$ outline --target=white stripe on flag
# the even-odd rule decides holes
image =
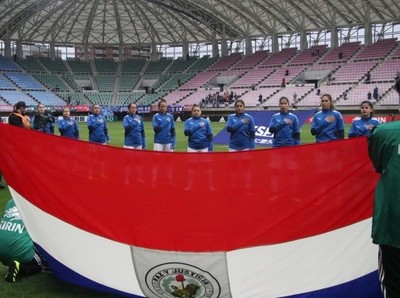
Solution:
[[[268,293],[268,297],[275,297],[286,296],[313,291],[341,284],[355,279],[377,270],[377,263],[378,247],[372,243],[370,236],[371,232],[371,219],[367,220],[324,234],[282,244],[257,247],[227,252],[229,278],[231,286],[231,292],[234,297],[266,297],[264,293]],[[245,293],[242,285],[246,284]]]
[[[103,285],[126,292],[144,296],[138,284],[133,265],[131,254],[130,246],[125,244],[120,243],[86,232],[42,211],[27,201],[10,187],[10,190],[30,235],[33,240],[40,245],[54,258],[69,268],[90,279]]]

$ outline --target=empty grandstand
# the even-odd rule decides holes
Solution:
[[[170,104],[190,105],[199,102],[210,93],[223,94],[235,94],[235,98],[243,98],[250,109],[277,109],[278,101],[281,96],[287,96],[299,110],[317,106],[320,93],[331,93],[338,108],[356,109],[361,100],[368,98],[368,93],[376,86],[379,90],[379,100],[372,99],[376,108],[389,109],[398,105],[393,88],[394,79],[400,75],[400,47],[396,32],[376,34],[370,30],[364,39],[350,37],[353,27],[349,26],[347,38],[342,36],[343,29],[328,37],[330,29],[323,26],[318,28],[316,35],[309,27],[306,35],[291,35],[281,30],[279,37],[272,35],[262,39],[256,36],[251,40],[238,41],[206,40],[207,54],[198,55],[203,51],[199,44],[194,48],[184,48],[192,36],[185,35],[183,44],[170,40],[170,50],[182,49],[182,53],[175,58],[168,56],[164,46],[157,47],[152,43],[148,43],[152,48],[146,50],[151,56],[131,56],[132,49],[125,48],[105,47],[105,38],[96,49],[96,43],[94,38],[91,48],[79,45],[75,50],[81,54],[61,59],[51,44],[47,55],[40,52],[21,55],[20,51],[12,55],[5,49],[0,57],[0,90],[5,92],[1,98],[3,105],[12,105],[14,91],[17,96],[23,96],[30,104],[35,105],[39,102],[59,106],[70,104],[90,105],[96,103],[109,106],[120,106],[132,102],[142,105],[152,105],[164,96]],[[103,24],[101,37],[121,39],[122,35],[110,35],[109,19],[104,16],[99,24]],[[168,31],[164,36],[154,34],[154,38],[167,39],[175,34],[181,38],[180,33]],[[217,109],[232,109],[232,102],[223,102]],[[47,18],[42,18],[45,24],[57,14],[53,9],[53,15],[46,13]],[[44,35],[56,39],[64,34],[63,29],[58,29],[60,35]],[[155,32],[163,32],[166,27],[158,24]],[[184,16],[185,27],[193,29]],[[87,33],[83,34],[88,40],[95,37]],[[38,34],[45,34],[42,28],[36,28]],[[203,108],[213,110],[216,106],[208,105]],[[196,35],[205,33],[196,27]],[[355,9],[361,9],[358,3],[353,3]],[[103,53],[104,57],[99,59],[97,53]],[[327,3],[321,1],[321,9]],[[110,5],[115,9],[119,9],[118,5]],[[336,7],[338,13],[344,7]],[[368,24],[372,28],[378,25]],[[141,29],[147,32],[149,27]],[[71,23],[71,28],[78,28]],[[140,47],[133,51],[140,52]],[[291,17],[296,18],[290,10]],[[225,34],[233,34],[233,30]],[[255,7],[248,3],[256,12]],[[353,19],[354,24],[359,20]]]

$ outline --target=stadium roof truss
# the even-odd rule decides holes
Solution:
[[[277,34],[286,34],[311,31],[321,31],[337,27],[345,27],[362,26],[366,24],[396,22],[400,21],[400,5],[398,0],[229,0],[63,0],[0,0],[0,40],[21,40],[25,42],[39,43],[103,45],[111,46],[128,45],[140,46],[154,44],[173,44],[210,42],[223,39],[232,40],[250,37],[265,37]]]

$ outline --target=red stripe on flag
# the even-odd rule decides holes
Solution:
[[[0,128],[0,166],[10,186],[36,206],[48,213],[83,230],[120,242],[148,248],[178,251],[223,251],[261,245],[279,243],[316,235],[346,226],[370,217],[372,213],[373,192],[378,176],[374,171],[368,157],[366,138],[360,138],[287,148],[258,150],[249,152],[198,154],[137,151],[88,143],[26,130],[2,124]]]

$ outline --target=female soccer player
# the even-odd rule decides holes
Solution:
[[[254,149],[255,147],[255,128],[254,121],[253,117],[245,112],[245,105],[243,100],[239,99],[235,101],[235,109],[236,113],[229,115],[227,122],[226,129],[230,133],[229,150],[230,152]]]
[[[144,127],[143,120],[141,116],[137,114],[137,105],[134,103],[130,103],[128,106],[128,111],[127,115],[123,119],[123,127],[125,132],[124,137],[124,148],[141,150],[146,148],[146,141]]]
[[[314,114],[313,119],[311,125],[311,134],[316,137],[316,142],[324,142],[332,140],[340,139],[344,139],[344,122],[341,113],[335,110],[333,104],[331,95],[327,94],[321,95],[321,111]]]
[[[153,129],[155,133],[154,138],[154,151],[173,151],[174,148],[175,150],[176,142],[175,125],[173,116],[167,112],[167,102],[165,99],[161,99],[158,103],[158,112],[153,117],[152,126],[153,124]]]
[[[273,115],[269,125],[269,132],[274,134],[273,143],[273,147],[278,147],[296,145],[300,144],[300,127],[299,122],[297,116],[293,114],[288,111],[289,107],[289,101],[287,97],[280,97],[279,102],[280,112]]]
[[[192,117],[186,120],[184,126],[184,135],[188,137],[188,145],[187,152],[205,152],[212,151],[213,147],[213,135],[210,123],[205,119],[201,117],[201,110],[199,105],[195,104],[192,108]]]
[[[353,122],[351,126],[348,135],[349,139],[350,138],[358,136],[368,136],[370,135],[373,128],[379,124],[378,120],[375,118],[373,118],[373,106],[371,102],[366,100],[361,103],[360,108],[361,117],[356,118]]]

